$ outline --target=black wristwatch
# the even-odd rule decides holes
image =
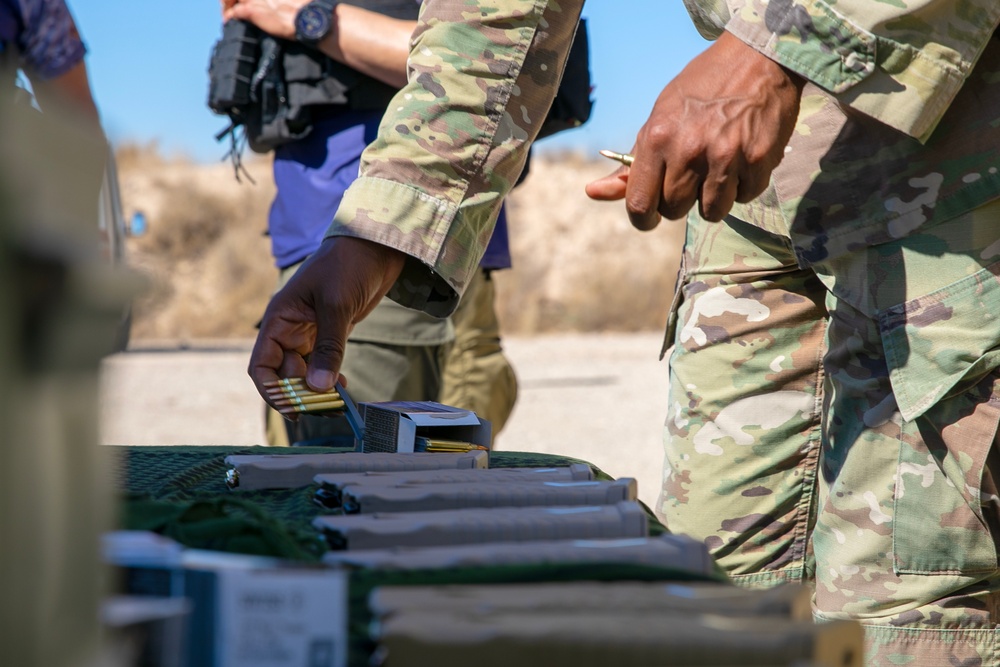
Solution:
[[[300,43],[313,48],[318,48],[319,43],[330,33],[333,23],[333,11],[338,0],[315,0],[303,6],[298,12],[294,20],[296,38]]]

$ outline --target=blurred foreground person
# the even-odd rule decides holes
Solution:
[[[1000,4],[992,0],[907,0],[895,3],[690,0],[686,3],[703,35],[717,40],[665,87],[637,138],[632,166],[587,187],[599,199],[625,199],[630,218],[640,230],[687,214],[687,238],[667,342],[672,346],[662,513],[669,529],[703,539],[734,581],[752,587],[791,581],[815,583],[814,609],[817,619],[858,619],[865,627],[868,665],[1000,665],[1000,521],[998,429],[1000,422],[1000,95]]]
[[[99,628],[99,600],[106,587],[100,564],[98,538],[112,521],[111,489],[104,450],[98,446],[98,364],[110,350],[127,297],[124,283],[100,257],[98,238],[98,196],[108,149],[91,96],[83,62],[84,48],[68,10],[62,2],[0,1],[0,39],[3,80],[0,90],[0,282],[0,421],[4,426],[3,463],[0,474],[0,664],[22,667],[73,667],[103,662]],[[35,92],[36,106],[15,83],[19,68]]]

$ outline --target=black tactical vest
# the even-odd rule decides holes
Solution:
[[[301,139],[308,135],[316,120],[338,108],[361,110],[384,110],[397,89],[325,56],[320,52],[293,41],[277,39],[242,21],[229,21],[223,28],[223,36],[214,47],[209,68],[210,83],[208,105],[216,113],[229,116],[232,124],[217,137],[232,136],[236,152],[235,130],[243,125],[247,142],[254,152],[265,153],[283,144]],[[419,0],[341,0],[343,4],[354,5],[398,19],[417,20],[420,6]]]

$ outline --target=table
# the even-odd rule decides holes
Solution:
[[[114,476],[120,495],[122,529],[151,530],[172,538],[187,547],[278,557],[303,563],[317,563],[327,547],[310,524],[316,516],[334,512],[312,502],[317,485],[293,489],[250,491],[230,491],[225,483],[225,457],[236,454],[308,454],[345,452],[350,450],[312,447],[275,448],[267,447],[175,446],[111,446],[116,461]],[[356,571],[349,576],[349,665],[367,665],[374,645],[368,638],[369,613],[366,599],[373,588],[383,585],[429,585],[451,583],[486,583],[593,580],[704,581],[725,581],[724,575],[704,577],[668,568],[590,564],[572,565],[515,566],[398,572]],[[587,462],[567,457],[536,453],[492,452],[490,467],[546,467]],[[648,510],[651,536],[666,530]],[[612,479],[595,467],[595,478]]]

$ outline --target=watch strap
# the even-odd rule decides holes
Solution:
[[[332,30],[334,9],[340,0],[312,0],[301,8],[295,20],[296,38],[301,43],[314,47]],[[301,33],[299,23],[301,13],[308,8],[313,11],[318,9],[325,14],[329,26],[326,32],[315,39],[307,37]]]

